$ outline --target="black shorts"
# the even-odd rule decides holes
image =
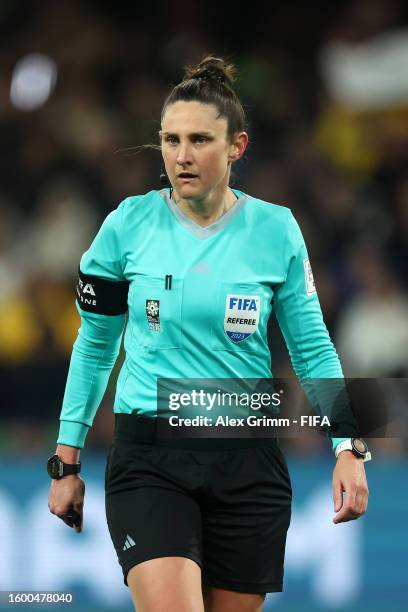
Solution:
[[[291,515],[292,490],[286,462],[275,439],[240,441],[241,447],[221,450],[198,450],[126,440],[117,432],[108,456],[105,477],[107,521],[112,540],[123,571],[125,585],[128,571],[138,563],[155,558],[171,556],[180,556],[192,559],[201,567],[203,584],[228,590],[249,593],[262,593],[282,591],[285,544]],[[120,415],[123,431],[130,429],[123,426],[127,415]]]

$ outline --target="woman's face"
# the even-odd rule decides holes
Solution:
[[[162,120],[162,128],[160,135],[163,159],[168,177],[174,189],[182,199],[200,199],[217,190],[222,191],[229,184],[230,166],[232,161],[239,158],[245,150],[247,139],[246,133],[242,132],[245,136],[236,135],[232,144],[227,139],[227,120],[223,118],[217,118],[218,112],[216,107],[211,104],[205,104],[195,101],[178,101],[167,108]],[[246,136],[245,146],[241,142]]]

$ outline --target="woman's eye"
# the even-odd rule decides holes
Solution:
[[[178,138],[174,136],[167,136],[165,139],[165,141],[171,144],[178,144]],[[208,138],[204,136],[198,136],[194,137],[193,141],[199,143],[204,143],[208,141]]]

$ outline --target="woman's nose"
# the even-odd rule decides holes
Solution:
[[[191,161],[191,151],[188,145],[186,144],[180,144],[180,145],[177,156],[177,163],[182,164],[183,164],[187,163]]]

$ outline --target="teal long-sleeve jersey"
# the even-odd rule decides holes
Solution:
[[[288,347],[293,367],[298,378],[343,378],[341,365],[324,323],[305,244],[300,229],[289,208],[266,202],[234,189],[237,201],[217,222],[205,227],[199,226],[180,210],[171,197],[169,188],[127,198],[107,216],[90,247],[81,257],[77,308],[81,318],[81,326],[73,348],[60,419],[58,443],[82,448],[106,388],[111,371],[118,355],[123,330],[127,319],[124,343],[126,357],[118,377],[114,405],[114,413],[137,413],[154,417],[157,412],[157,378],[272,378],[271,357],[267,341],[267,323],[273,309]],[[333,438],[333,447],[345,438]]]

